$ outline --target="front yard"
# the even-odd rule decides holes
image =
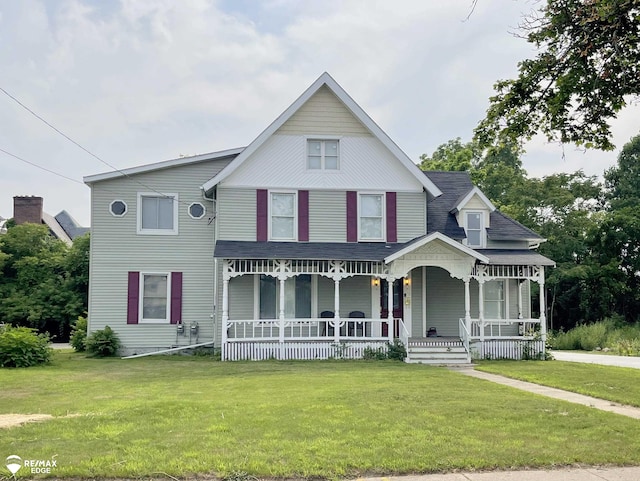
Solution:
[[[53,365],[39,368],[0,370],[0,413],[38,413],[55,415],[55,419],[0,431],[0,456],[17,455],[27,459],[57,459],[53,477],[126,477],[206,474],[236,477],[242,472],[261,477],[348,477],[376,473],[405,473],[575,464],[639,464],[640,421],[534,395],[468,377],[445,369],[391,362],[298,362],[222,363],[196,357],[159,357],[130,360],[95,360],[68,353],[57,353]]]

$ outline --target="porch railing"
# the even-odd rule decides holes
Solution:
[[[397,319],[396,322],[398,323],[399,327],[399,338],[403,345],[404,345],[407,350],[409,346],[409,333],[402,319]]]
[[[461,318],[459,321],[459,336],[463,343],[465,349],[469,357],[470,350],[469,347],[470,334],[467,328],[466,324],[465,319]]]
[[[528,318],[526,319],[485,319],[481,321],[480,319],[471,319],[471,328],[469,333],[470,339],[478,339],[482,340],[489,339],[532,339],[540,329],[540,319]]]

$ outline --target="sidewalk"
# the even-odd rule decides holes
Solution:
[[[583,363],[597,364],[621,367],[640,369],[640,357],[622,356],[603,354],[593,354],[584,352],[566,351],[552,351],[552,355],[556,360],[563,361]]]
[[[604,468],[589,467],[585,468],[577,468],[550,470],[497,471],[470,473],[458,473],[384,477],[368,478],[359,478],[359,481],[485,481],[613,481],[640,481],[640,467],[618,467]]]

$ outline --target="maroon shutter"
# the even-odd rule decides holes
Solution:
[[[171,272],[171,302],[170,323],[175,324],[182,323],[182,284],[183,272]]]
[[[128,286],[127,309],[127,324],[138,324],[139,310],[139,292],[140,272],[128,272]]]
[[[298,191],[298,241],[305,242],[309,241],[309,191],[305,190],[300,190],[302,191]]]
[[[386,224],[387,242],[393,243],[397,242],[397,219],[396,196],[396,192],[386,192]]]
[[[256,220],[257,241],[268,241],[268,191],[263,189],[259,189],[256,191],[257,205],[257,222]]]
[[[357,192],[353,191],[346,191],[346,212],[347,220],[346,218],[347,228],[347,242],[357,242],[358,238],[358,223],[357,200]]]

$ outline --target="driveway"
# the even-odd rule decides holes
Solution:
[[[640,357],[634,357],[620,356],[601,354],[593,354],[571,351],[552,351],[553,359],[563,361],[598,364],[621,367],[640,369]]]

